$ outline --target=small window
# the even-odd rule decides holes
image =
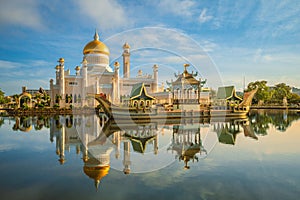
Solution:
[[[70,87],[71,86],[75,86],[78,85],[78,82],[69,82]]]

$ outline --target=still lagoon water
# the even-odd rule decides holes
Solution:
[[[84,116],[76,115],[71,116],[39,117],[0,117],[0,185],[1,199],[146,199],[278,199],[298,199],[300,195],[300,114],[292,111],[269,111],[259,110],[251,112],[249,117],[245,119],[228,119],[224,121],[198,122],[192,120],[177,123],[121,124],[106,122],[95,115]]]

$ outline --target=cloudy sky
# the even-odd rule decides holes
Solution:
[[[153,64],[159,64],[161,82],[174,78],[174,74],[181,70],[183,63],[191,63],[190,71],[198,71],[199,77],[208,78],[208,85],[213,87],[220,84],[235,85],[238,89],[242,89],[244,76],[246,83],[257,80],[267,80],[269,85],[284,82],[292,86],[300,87],[300,0],[254,0],[250,1],[238,0],[204,0],[200,1],[186,0],[156,0],[134,1],[100,0],[53,0],[49,1],[29,0],[0,0],[0,87],[7,95],[21,92],[21,86],[25,85],[29,88],[49,88],[49,80],[55,77],[55,69],[58,58],[64,57],[66,61],[65,66],[74,74],[74,69],[82,60],[82,50],[86,43],[92,40],[95,29],[99,32],[101,40],[105,42],[111,51],[110,61],[120,60],[121,51],[124,42],[129,42],[132,49],[132,71],[142,68],[145,73],[151,73]]]

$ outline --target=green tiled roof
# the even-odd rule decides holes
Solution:
[[[133,150],[136,152],[143,153],[145,152],[147,143],[153,140],[154,138],[154,136],[146,138],[131,137],[130,140],[132,144]]]
[[[151,100],[155,99],[155,98],[147,94],[146,87],[145,89],[144,83],[138,83],[134,85],[133,85],[130,96],[130,99],[136,99],[140,97],[146,100]]]
[[[227,99],[225,100],[232,98],[233,98],[237,99],[242,100],[241,98],[237,96],[235,90],[234,86],[226,86],[224,87],[219,87],[218,90],[217,95],[217,99]]]
[[[140,92],[143,86],[143,83],[138,83],[134,85],[133,86],[131,92],[130,97],[134,97],[140,94]]]

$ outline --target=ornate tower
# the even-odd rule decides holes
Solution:
[[[64,67],[64,58],[60,58],[58,61],[59,65],[59,95],[62,97],[60,101],[60,105],[64,105],[65,91],[65,79],[64,72],[65,74]]]
[[[130,45],[126,42],[123,46],[123,55],[122,53],[123,59],[123,77],[125,78],[129,78],[130,76]]]
[[[158,92],[158,66],[156,63],[153,67],[153,75],[154,81],[152,89],[153,94],[154,93]]]

